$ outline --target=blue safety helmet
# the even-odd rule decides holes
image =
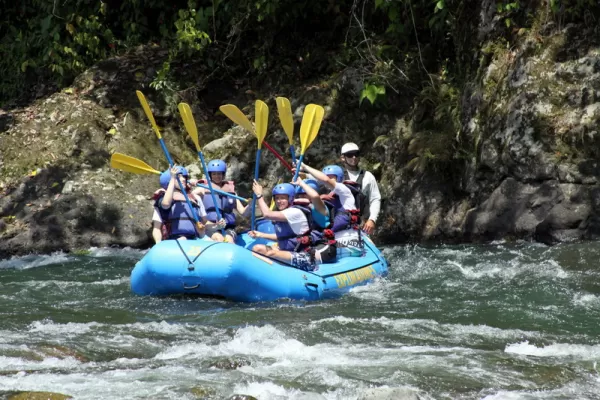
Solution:
[[[209,174],[213,172],[221,172],[224,174],[226,174],[227,167],[226,163],[222,160],[211,160],[207,165],[207,171]]]
[[[335,175],[336,177],[336,181],[338,182],[342,182],[344,178],[344,171],[340,166],[336,165],[329,165],[325,167],[324,167],[322,171],[324,174],[329,175]]]
[[[159,179],[160,185],[163,189],[167,189],[168,186],[171,178],[170,172],[169,168],[163,172],[161,174]],[[181,166],[177,166],[178,170],[178,174],[180,174],[187,178],[189,178],[189,176],[188,172],[185,168]]]
[[[294,201],[295,191],[295,189],[293,185],[289,183],[284,183],[276,185],[273,189],[272,192],[272,196],[279,195],[286,195],[288,196],[288,200],[290,204]]]
[[[305,183],[316,191],[318,192],[319,188],[317,181],[313,179],[308,179],[304,181]],[[295,192],[296,195],[300,194],[304,194],[306,193],[304,189],[300,186],[297,186]]]

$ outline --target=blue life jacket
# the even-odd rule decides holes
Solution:
[[[323,215],[314,207],[309,199],[295,199],[293,204],[305,207],[311,209],[312,222],[314,223],[314,227],[311,228],[321,231],[328,228],[331,222],[329,212],[327,215]]]
[[[162,220],[166,227],[167,227],[168,237],[179,236],[197,236],[197,232],[195,224],[194,214],[185,200],[173,200],[171,207],[167,210],[162,208],[161,204],[164,194],[155,201],[155,206],[158,210]],[[189,199],[198,214],[199,206],[192,198]]]
[[[306,250],[312,245],[319,243],[323,240],[323,233],[316,229],[312,216],[312,212],[309,208],[295,204],[290,207],[298,209],[304,214],[309,226],[309,230],[300,234],[296,234],[287,220],[285,221],[274,221],[275,231],[277,238],[279,249],[289,251],[293,251],[297,252]]]
[[[226,229],[234,228],[235,226],[236,218],[234,212],[236,208],[236,199],[220,194],[214,193],[218,208],[221,214],[222,218],[224,218],[227,224]],[[207,215],[207,219],[212,222],[217,222],[217,217],[216,208],[213,202],[213,197],[210,193],[206,193],[203,197],[203,202]],[[232,181],[225,181],[222,187],[218,187],[214,183],[212,184],[215,188],[235,195],[234,182]],[[207,183],[204,179],[201,183]]]
[[[356,224],[352,224],[352,216],[350,211],[343,208],[340,200],[338,196],[334,194],[333,199],[325,199],[323,200],[330,212],[330,219],[331,223],[330,228],[333,232],[336,232],[348,229],[354,228]]]

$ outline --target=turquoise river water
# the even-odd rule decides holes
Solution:
[[[239,393],[262,399],[295,399],[310,393],[329,399],[357,399],[371,387],[414,388],[423,399],[600,399],[600,377],[597,363],[600,359],[600,243],[590,242],[551,247],[530,243],[448,246],[396,246],[383,249],[390,264],[389,277],[355,289],[338,300],[315,302],[279,302],[251,304],[238,304],[220,300],[175,297],[163,298],[133,296],[128,285],[131,269],[144,252],[125,249],[94,249],[86,256],[58,254],[0,260],[0,391],[50,391],[69,395],[77,399],[167,399],[226,398]]]

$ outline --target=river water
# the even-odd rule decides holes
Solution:
[[[310,394],[321,399],[358,399],[369,387],[415,388],[423,399],[600,399],[600,377],[597,364],[600,359],[600,243],[590,242],[549,247],[529,243],[450,246],[397,246],[383,249],[390,264],[389,277],[352,291],[340,299],[320,302],[281,302],[241,304],[209,299],[136,297],[129,290],[129,274],[134,264],[144,253],[134,250],[92,249],[88,256],[59,254],[0,260],[0,391],[26,390],[59,392],[80,399],[164,399],[227,398],[235,394],[252,395],[259,399],[295,399]]]

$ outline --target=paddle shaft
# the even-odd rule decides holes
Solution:
[[[295,182],[298,178],[300,171],[300,167],[302,164],[304,156],[303,152],[300,156],[299,161],[298,161],[296,170],[292,182]]]
[[[295,163],[296,158],[295,157],[295,149],[294,145],[290,143],[290,151],[293,163],[294,161]]]
[[[202,151],[198,151],[198,155],[199,157],[205,174],[208,179],[207,180],[210,192],[217,217],[217,222],[221,220],[221,215],[219,207],[220,205],[217,204],[216,197],[210,178]],[[225,239],[225,232],[224,228],[221,228],[221,233]]]
[[[176,179],[179,186],[180,190],[184,197],[188,205],[192,212],[193,217],[197,225],[200,225],[200,221],[199,217],[188,196],[184,187],[179,178],[176,175]],[[162,137],[158,137],[162,149],[169,163],[170,167],[173,167],[174,164]]]
[[[292,170],[292,166],[279,154],[276,150],[265,141],[261,143],[278,159],[279,159],[282,164],[290,171]]]
[[[248,199],[246,199],[240,196],[217,189],[216,190],[213,186],[212,190],[213,192],[229,197],[245,202],[248,202]],[[211,188],[210,187],[203,184],[197,183],[196,186],[209,190],[211,190]]]
[[[252,211],[251,216],[251,229],[254,230],[255,228],[256,211],[256,207],[257,197],[255,193],[253,193]],[[257,181],[259,177],[259,166],[261,153],[261,149],[259,148],[258,147],[256,154],[255,168],[254,179]]]

